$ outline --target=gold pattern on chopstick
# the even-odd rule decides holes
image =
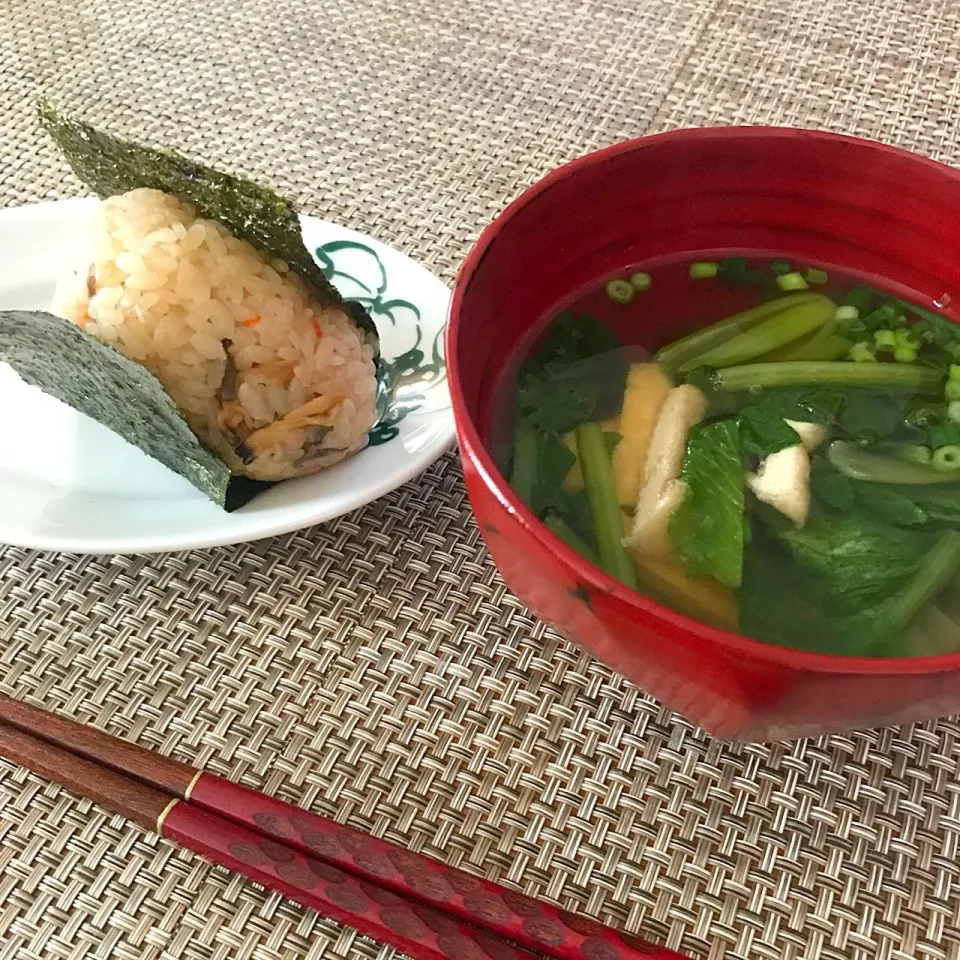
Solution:
[[[163,835],[163,825],[167,816],[175,806],[176,804],[180,802],[179,798],[173,798],[167,805],[158,817],[156,828],[158,834]]]
[[[189,800],[191,796],[192,792],[203,773],[203,771],[197,771],[186,788],[184,795],[184,800]]]

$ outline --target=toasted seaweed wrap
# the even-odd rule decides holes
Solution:
[[[203,446],[191,430],[156,377],[140,365],[86,334],[64,319],[42,311],[0,311],[0,362],[8,363],[22,380],[94,419],[192,483],[221,507],[226,504],[231,473],[222,460]]]

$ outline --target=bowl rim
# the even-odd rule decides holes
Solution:
[[[551,551],[588,586],[669,627],[690,633],[734,655],[743,655],[781,667],[817,674],[879,675],[944,673],[960,669],[960,653],[895,658],[853,657],[781,647],[710,626],[663,605],[627,587],[586,560],[555,536],[514,493],[483,443],[473,419],[468,413],[460,376],[460,362],[457,346],[462,306],[472,278],[505,224],[559,181],[625,153],[646,149],[668,141],[685,141],[693,144],[711,140],[767,140],[809,138],[827,145],[851,145],[871,153],[890,156],[931,169],[960,186],[960,170],[902,148],[861,137],[813,129],[756,125],[722,125],[706,127],[675,129],[618,142],[568,161],[528,186],[484,228],[457,272],[445,333],[445,351],[456,429],[462,453],[467,457],[489,491],[535,540]]]

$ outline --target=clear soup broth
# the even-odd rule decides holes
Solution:
[[[527,351],[506,395],[509,428],[500,431],[501,467],[518,495],[562,541],[625,585],[700,621],[772,644],[847,656],[876,657],[927,656],[960,650],[960,329],[935,310],[908,303],[841,273],[786,260],[730,257],[717,261],[648,263],[596,283],[548,319]],[[676,334],[664,343],[649,343],[649,317]]]

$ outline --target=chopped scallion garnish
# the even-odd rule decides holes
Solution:
[[[954,444],[940,447],[933,452],[931,464],[936,470],[951,471],[957,471],[960,467],[960,445]]]
[[[803,290],[808,288],[808,283],[800,273],[796,272],[791,272],[777,276],[776,282],[780,289],[786,292]]]
[[[690,265],[689,272],[690,279],[706,279],[716,277],[719,271],[719,264],[715,262],[695,262]]]
[[[771,262],[770,267],[770,272],[776,277],[788,274],[792,271],[792,266],[789,260],[783,259],[779,259]]]
[[[633,285],[630,281],[619,279],[615,279],[607,282],[605,289],[608,298],[614,302],[621,304],[626,304],[633,300],[636,291]]]

